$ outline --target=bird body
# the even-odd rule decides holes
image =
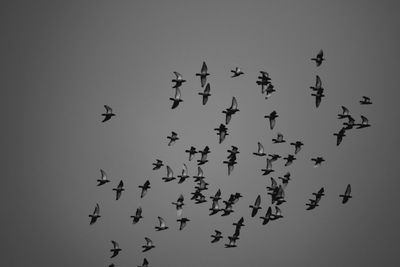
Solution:
[[[106,110],[106,112],[101,115],[105,118],[102,121],[103,123],[109,120],[114,116],[115,116],[115,115],[112,110],[112,108],[107,105],[104,105],[104,107]]]

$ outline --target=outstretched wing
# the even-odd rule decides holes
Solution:
[[[119,245],[116,241],[112,240],[111,241],[113,245],[114,249],[118,249],[119,247]]]
[[[351,186],[352,185],[348,184],[345,192],[345,195],[348,196],[351,194]]]
[[[110,106],[106,105],[104,105],[105,110],[106,108],[106,113],[112,113],[112,108]]]
[[[264,149],[263,145],[259,142],[258,143],[258,152],[259,154],[263,154],[264,153]]]
[[[101,173],[101,180],[107,180],[107,175],[105,171],[101,169],[100,171]]]
[[[180,100],[181,98],[181,92],[178,86],[176,89],[175,87],[175,98],[176,100]]]
[[[159,216],[158,215],[159,224],[161,228],[163,228],[167,225],[166,224],[163,218]]]
[[[174,72],[175,76],[176,76],[176,80],[182,80],[182,75],[180,73],[176,72]]]
[[[142,212],[142,208],[139,206],[136,211],[136,216],[139,217],[141,216]]]
[[[208,72],[208,68],[205,62],[203,60],[203,62],[201,70],[201,74],[206,74]]]
[[[169,178],[173,177],[173,173],[172,169],[168,166],[166,166],[167,170],[167,177]]]
[[[258,195],[255,202],[255,206],[258,207],[260,206],[261,201],[261,197],[262,196]]]
[[[349,115],[349,110],[344,106],[342,106],[342,114],[346,116]]]
[[[93,214],[96,215],[98,215],[100,212],[99,204],[97,203],[94,210]]]
[[[369,121],[368,120],[365,116],[361,115],[362,124],[368,124]]]
[[[237,101],[235,97],[234,98],[233,96],[231,105],[230,109],[236,110],[237,108]]]
[[[145,238],[147,245],[148,246],[152,246],[153,244],[152,240],[150,238],[146,237]]]

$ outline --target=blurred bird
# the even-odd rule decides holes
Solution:
[[[355,120],[350,114],[347,119],[348,119],[348,122],[343,123],[344,126],[347,126],[343,128],[346,130],[350,130],[353,129],[354,126],[356,126],[355,121]]]
[[[217,131],[217,135],[219,136],[219,144],[220,144],[224,141],[226,136],[229,135],[227,131],[228,130],[226,126],[225,125],[221,123],[219,127],[220,128],[216,128],[213,130]]]
[[[253,155],[259,156],[261,157],[266,155],[265,151],[264,153],[264,148],[262,144],[259,142],[258,143],[258,148],[257,152],[253,152]]]
[[[175,205],[177,211],[177,215],[179,218],[182,214],[184,204],[185,206],[184,201],[184,197],[181,193],[180,195],[176,202],[172,202],[173,205]]]
[[[179,178],[178,184],[179,182],[179,184],[183,183],[186,179],[190,177],[188,174],[188,169],[186,164],[183,164],[183,167],[181,175],[176,176]]]
[[[361,105],[368,105],[372,104],[372,103],[369,97],[365,96],[362,97],[363,99],[359,101]]]
[[[114,248],[110,249],[110,252],[112,252],[111,258],[113,258],[117,256],[122,249],[119,248],[119,245],[116,241],[112,240],[111,240],[113,247]]]
[[[310,160],[314,162],[314,168],[318,167],[326,160],[322,157],[315,157],[317,158],[313,158]]]
[[[294,155],[290,154],[286,157],[282,159],[286,160],[285,167],[290,166],[296,158],[295,159]]]
[[[212,212],[208,215],[211,216],[221,211],[221,208],[220,210],[218,200],[213,200],[211,208],[208,210]]]
[[[326,97],[325,96],[323,93],[324,89],[323,91],[323,88],[320,88],[320,89],[316,91],[317,92],[310,95],[315,96],[315,103],[317,109],[319,107],[322,100],[322,97]]]
[[[209,96],[211,96],[210,91],[210,85],[208,82],[203,92],[199,92],[198,94],[202,96],[202,104],[205,105],[208,101]]]
[[[171,81],[175,83],[175,85],[171,88],[175,88],[175,89],[179,87],[185,82],[187,81],[183,79],[181,74],[177,72],[174,72],[175,76],[177,77]]]
[[[238,229],[239,227],[239,229],[244,226],[245,226],[244,223],[244,218],[242,217],[235,223],[232,224]]]
[[[282,212],[281,211],[279,207],[277,206],[275,206],[275,214],[272,215],[270,219],[272,220],[276,220],[282,218],[283,218]]]
[[[333,135],[337,137],[336,145],[338,146],[340,145],[342,141],[344,136],[346,136],[345,133],[345,128],[341,128],[338,133],[334,133]]]
[[[273,127],[274,129],[276,123],[276,119],[278,116],[276,111],[274,109],[274,111],[269,114],[270,115],[265,115],[264,118],[268,118],[269,120],[270,125],[270,129],[273,130]]]
[[[347,203],[350,198],[352,198],[351,193],[351,186],[352,185],[348,184],[345,191],[344,195],[340,195],[341,199],[342,197],[342,202],[343,204]]]
[[[149,180],[146,180],[144,184],[140,186],[137,187],[141,188],[141,196],[139,197],[143,198],[147,193],[148,189],[152,188],[150,187],[150,183]]]
[[[221,199],[221,191],[222,190],[218,189],[214,196],[210,196],[210,199],[214,200],[212,201],[217,201]]]
[[[180,222],[179,230],[181,230],[179,231],[183,230],[183,227],[184,229],[188,221],[190,221],[190,219],[186,218],[181,218],[176,220],[179,222]]]
[[[224,205],[225,203],[225,208],[221,209],[223,212],[224,213],[220,216],[227,216],[231,213],[234,212],[233,209],[233,203],[229,201],[223,201]]]
[[[104,118],[102,121],[103,122],[105,122],[109,120],[114,116],[116,115],[112,112],[112,108],[107,105],[104,105],[105,110],[106,108],[106,113],[104,113],[101,115],[105,117]]]
[[[311,58],[312,61],[315,61],[317,67],[320,66],[325,59],[323,56],[323,50],[321,49],[315,58]]]
[[[228,236],[229,242],[228,244],[225,244],[225,248],[230,248],[237,247],[236,242],[236,240],[239,238],[232,236]]]
[[[210,152],[210,150],[208,146],[207,146],[201,151],[202,150],[198,151],[201,155],[201,159],[199,160],[197,160],[198,164],[198,165],[202,165],[208,162],[207,157],[207,156]]]
[[[287,141],[285,139],[284,141],[283,134],[281,133],[277,133],[277,138],[273,138],[272,141],[274,144],[279,143],[283,143]]]
[[[153,170],[157,170],[161,168],[163,166],[164,166],[163,162],[162,160],[156,159],[156,162],[151,164],[154,166],[153,169]]]
[[[227,125],[228,125],[231,119],[231,116],[237,112],[240,111],[237,107],[238,106],[237,101],[235,97],[233,97],[232,100],[231,106],[223,111],[221,112],[225,114],[226,114],[225,123]]]
[[[116,188],[111,189],[115,191],[116,191],[116,200],[119,200],[123,191],[126,189],[123,188],[124,184],[122,180],[121,180]]]
[[[146,245],[143,245],[142,248],[143,248],[142,252],[145,252],[153,248],[155,248],[155,247],[152,240],[150,238],[146,237],[145,236]]]
[[[269,99],[276,90],[275,90],[273,85],[270,83],[269,83],[266,88],[265,91],[265,99]]]
[[[209,189],[207,187],[208,183],[205,182],[203,178],[202,180],[199,181],[197,186],[195,186],[196,189],[201,191]]]
[[[318,204],[320,199],[309,199],[310,203],[306,203],[307,208],[305,209],[308,210],[312,210],[319,206],[319,204]]]
[[[261,169],[262,172],[263,170],[263,175],[262,173],[263,177],[265,175],[267,175],[275,171],[272,168],[272,162],[268,157],[266,160],[266,167],[265,169]]]
[[[249,206],[252,210],[251,216],[254,217],[257,213],[259,209],[261,209],[260,205],[261,201],[261,197],[262,196],[258,195],[254,204],[255,205],[251,205]]]
[[[291,146],[292,144],[295,148],[294,154],[296,155],[299,151],[300,152],[301,149],[304,144],[300,141],[298,141],[290,143]]]
[[[174,108],[178,107],[179,103],[184,101],[181,98],[181,92],[179,88],[177,88],[179,87],[175,88],[175,96],[172,98],[168,98],[172,101],[173,101],[171,108],[172,109],[176,109]]]
[[[319,199],[326,194],[324,192],[324,187],[323,187],[316,193],[311,193],[314,195],[316,199]]]
[[[203,171],[199,165],[198,167],[198,171],[197,175],[196,175],[192,177],[196,180],[194,181],[197,182],[205,178],[205,177],[203,173]]]
[[[228,157],[228,159],[232,158],[232,157],[236,159],[236,155],[240,153],[238,149],[239,148],[235,146],[231,146],[231,149],[227,150],[228,154],[229,152],[230,154]]]
[[[167,227],[166,224],[163,218],[159,216],[157,217],[159,221],[159,226],[155,226],[156,231],[160,231],[168,229],[168,225]]]
[[[149,262],[148,261],[145,257],[141,266],[136,266],[139,267],[148,267]]]
[[[224,164],[227,164],[228,170],[228,177],[231,174],[234,169],[234,165],[237,164],[237,160],[236,162],[234,157],[233,159],[231,158],[227,161],[223,161]]]
[[[341,106],[342,110],[342,114],[338,114],[338,119],[342,119],[349,118],[350,114],[349,110],[344,106]]]
[[[282,183],[284,187],[285,185],[285,188],[290,180],[290,176],[291,176],[290,172],[288,172],[284,175],[282,176],[284,177],[278,177],[278,179],[282,180]]]
[[[310,86],[310,89],[314,91],[317,91],[321,89],[322,87],[322,83],[321,79],[319,75],[316,75],[316,81],[314,86]]]
[[[101,169],[100,168],[101,175],[100,179],[97,180],[98,183],[97,186],[100,186],[110,182],[111,181],[107,179],[107,175],[105,171]]]
[[[210,242],[213,243],[218,242],[219,240],[223,238],[223,237],[221,232],[217,230],[214,230],[215,232],[215,234],[210,236],[214,239]]]
[[[263,216],[259,217],[263,220],[262,225],[266,225],[271,219],[272,215],[272,211],[271,207],[268,207],[268,209],[265,215],[266,216]]]
[[[278,160],[280,157],[281,159],[281,156],[277,154],[268,154],[269,158],[271,163]]]
[[[178,134],[176,132],[172,131],[171,134],[171,136],[167,136],[167,139],[171,140],[169,141],[168,146],[170,146],[174,145],[177,140],[179,140]]]
[[[232,78],[237,77],[244,74],[244,72],[238,67],[237,67],[233,70],[230,71],[234,74],[231,76]]]
[[[256,81],[257,85],[261,86],[261,93],[264,94],[265,90],[265,86],[267,86],[269,85],[271,80],[268,73],[264,71],[260,71],[261,75],[262,76],[258,76],[258,81]]]
[[[166,166],[167,171],[167,175],[166,177],[162,177],[162,180],[166,182],[169,182],[176,179],[176,176],[175,178],[172,170],[169,166]]]
[[[92,214],[89,215],[90,219],[90,225],[93,225],[97,220],[97,219],[101,217],[100,215],[100,211],[99,204],[97,203],[94,210]]]
[[[196,73],[196,76],[200,76],[201,86],[202,87],[204,87],[207,81],[207,76],[209,75],[208,70],[208,68],[205,62],[203,62],[202,66],[201,71],[200,73]]]
[[[184,151],[189,154],[189,161],[190,161],[192,160],[194,156],[197,152],[195,147],[191,146],[190,149]]]
[[[357,124],[357,129],[366,128],[372,126],[369,123],[368,119],[365,116],[361,115],[361,120],[363,121],[359,124]]]
[[[270,179],[271,181],[271,186],[268,186],[266,187],[268,191],[273,192],[278,188],[278,187],[277,183],[275,179],[271,177]]]
[[[136,210],[136,211],[135,215],[130,216],[132,219],[133,217],[133,224],[135,224],[139,222],[139,220],[143,218],[142,213],[142,208],[139,206]]]

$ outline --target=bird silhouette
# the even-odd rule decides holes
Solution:
[[[156,162],[151,164],[154,166],[153,169],[153,170],[157,170],[161,168],[163,166],[164,166],[163,162],[162,160],[156,159]]]
[[[229,242],[228,244],[225,244],[225,248],[230,248],[237,247],[236,242],[236,241],[238,238],[239,237],[232,236],[228,236]]]
[[[323,56],[324,56],[323,50],[321,49],[318,54],[317,54],[315,58],[311,58],[312,61],[315,61],[317,67],[319,67],[325,59]]]
[[[163,218],[159,216],[157,217],[159,221],[159,226],[155,226],[156,231],[160,231],[168,229],[168,225],[167,227],[166,224]]]
[[[228,125],[231,119],[231,116],[237,112],[240,111],[237,107],[238,107],[237,101],[235,97],[232,98],[231,106],[223,111],[221,112],[224,113],[226,115],[225,122],[226,125]]]
[[[341,128],[338,133],[334,133],[333,135],[337,137],[336,145],[338,146],[340,145],[342,141],[344,136],[346,136],[345,133],[345,128]]]
[[[304,144],[300,141],[295,141],[297,142],[293,142],[289,144],[295,147],[294,155],[295,153],[295,155],[300,152],[301,149]]]
[[[145,252],[154,248],[155,248],[155,247],[152,240],[150,238],[146,237],[145,238],[146,244],[141,247],[143,248],[142,252]]]
[[[345,193],[342,195],[339,196],[342,198],[342,202],[343,204],[347,203],[350,198],[352,198],[351,193],[351,186],[349,183],[346,188]]]
[[[291,178],[290,179],[291,175],[290,172],[287,172],[287,173],[282,176],[284,177],[278,177],[278,179],[282,180],[282,185],[286,187]]]
[[[369,123],[368,119],[365,116],[361,115],[361,120],[362,120],[360,124],[357,124],[357,129],[359,129],[366,128],[372,126]]]
[[[257,213],[259,209],[261,209],[260,205],[261,201],[261,197],[262,196],[258,195],[254,204],[255,205],[251,205],[249,206],[252,210],[251,216],[254,217]]]
[[[272,141],[274,144],[281,143],[285,143],[286,141],[286,139],[285,141],[282,133],[277,133],[277,138],[273,138]]]
[[[271,181],[271,186],[268,186],[266,187],[269,192],[274,192],[277,188],[278,190],[278,185],[275,179],[271,177],[270,179]]]
[[[176,176],[179,178],[178,184],[179,182],[179,184],[183,183],[186,179],[190,177],[188,174],[188,169],[186,164],[183,164],[183,167],[181,175]]]
[[[372,104],[372,103],[369,97],[365,96],[362,97],[363,99],[359,101],[361,105],[368,105]]]
[[[175,83],[176,84],[172,87],[174,88],[175,88],[175,89],[180,87],[185,81],[186,83],[186,80],[184,80],[181,74],[177,72],[174,72],[174,73],[176,77],[176,78],[171,81]]]
[[[122,180],[121,180],[118,185],[117,187],[112,189],[113,190],[116,192],[116,200],[119,200],[121,196],[123,191],[125,190],[124,188],[124,184]]]
[[[139,267],[148,267],[149,265],[149,263],[147,259],[145,258],[144,257],[143,262],[141,266],[136,266]]]
[[[172,109],[176,109],[174,108],[178,107],[179,103],[184,101],[181,98],[181,92],[178,86],[176,89],[175,87],[175,94],[173,98],[168,98],[172,101],[173,101],[171,108]]]
[[[238,164],[237,163],[236,159],[236,155],[234,158],[230,157],[232,158],[228,158],[230,159],[226,161],[223,161],[224,164],[227,164],[228,170],[228,176],[232,173],[234,169],[234,165]]]
[[[200,166],[198,166],[198,170],[197,175],[196,175],[192,177],[196,180],[194,181],[197,182],[205,178],[203,171]]]
[[[266,161],[266,167],[265,169],[261,169],[262,172],[263,170],[263,174],[262,175],[264,176],[269,174],[275,171],[272,168],[272,163],[271,159],[267,158]]]
[[[316,75],[316,81],[314,86],[310,86],[310,89],[314,91],[317,91],[321,89],[322,87],[323,89],[322,85],[322,81],[319,75]]]
[[[141,188],[141,196],[139,197],[143,198],[147,193],[148,189],[152,188],[150,186],[150,181],[148,180],[146,180],[144,184],[140,186],[137,187]]]
[[[100,169],[101,176],[100,179],[97,180],[98,183],[97,186],[100,186],[110,182],[110,180],[108,180],[106,172],[104,170]]]
[[[323,97],[325,97],[324,93],[323,95],[324,90],[325,89],[321,88],[317,90],[316,93],[310,94],[315,97],[315,103],[317,109],[319,107]]]
[[[237,77],[244,74],[244,72],[238,67],[237,67],[233,70],[230,71],[234,74],[231,76],[232,78]]]
[[[282,159],[286,160],[286,162],[284,166],[286,167],[291,165],[296,158],[295,159],[294,155],[290,154],[286,157]]]
[[[214,200],[212,201],[217,201],[221,199],[221,191],[222,190],[218,189],[214,196],[210,196],[210,199]]]
[[[214,239],[210,242],[212,243],[215,243],[219,241],[219,240],[223,238],[222,233],[222,232],[218,230],[214,230],[215,232],[216,233],[210,236]]]
[[[111,258],[113,258],[117,256],[122,249],[119,248],[119,245],[116,241],[112,240],[111,240],[113,247],[114,248],[110,249],[110,252],[112,252]]]
[[[202,165],[208,162],[207,158],[209,153],[210,153],[210,150],[208,146],[207,146],[201,151],[200,149],[199,153],[201,154],[201,159],[196,161],[198,162],[198,165]]]
[[[262,144],[259,142],[258,143],[258,148],[257,152],[253,152],[253,155],[259,156],[261,157],[266,155],[265,151],[264,153],[264,148]]]
[[[265,93],[265,99],[269,99],[276,90],[274,89],[274,85],[270,83],[266,86],[266,87],[264,91]]]
[[[190,221],[190,219],[186,218],[181,218],[176,220],[180,223],[179,228],[180,231],[184,229],[186,226],[188,221]]]
[[[98,203],[97,203],[94,210],[92,214],[89,215],[90,219],[90,225],[94,225],[92,224],[96,223],[97,219],[101,217],[100,214],[100,208]]]
[[[177,216],[180,217],[182,215],[184,203],[184,197],[181,193],[176,202],[172,202],[173,205],[175,205],[177,213]]]
[[[106,110],[106,112],[101,115],[105,118],[102,121],[103,123],[109,120],[114,116],[115,116],[115,115],[112,110],[112,108],[107,105],[104,105],[104,107]]]
[[[189,154],[189,159],[187,160],[191,161],[192,160],[194,156],[197,152],[195,147],[191,146],[190,149],[184,151]]]
[[[223,124],[221,123],[219,127],[214,129],[216,132],[217,130],[217,134],[219,137],[219,144],[220,144],[224,141],[226,136],[229,135],[227,131],[228,131],[227,127]]]
[[[199,92],[198,94],[202,96],[202,104],[205,105],[208,101],[209,97],[211,96],[210,91],[210,85],[208,82],[203,92]]]
[[[174,145],[177,140],[179,140],[178,134],[176,132],[172,131],[171,134],[171,136],[167,136],[167,140],[168,138],[169,140],[168,146],[170,146]]]
[[[133,224],[137,224],[139,221],[139,220],[143,218],[142,213],[142,208],[139,206],[136,210],[135,215],[130,216],[133,220]]]
[[[167,175],[166,177],[162,177],[162,180],[165,182],[169,182],[176,179],[176,177],[174,177],[174,174],[172,170],[169,166],[166,166],[167,171]]]
[[[272,213],[271,220],[276,220],[282,218],[283,218],[283,216],[281,210],[278,206],[275,206],[275,212],[273,215]]]
[[[281,158],[281,156],[277,154],[268,154],[269,159],[271,163],[275,161],[276,161]]]
[[[338,114],[338,119],[342,119],[349,118],[350,114],[349,110],[344,106],[341,106],[342,110],[342,113],[340,114]]]
[[[262,216],[260,217],[263,221],[262,220],[262,225],[266,225],[271,219],[272,215],[272,211],[271,207],[268,207],[267,211],[265,215],[266,216]]]
[[[211,74],[208,73],[208,68],[205,62],[204,61],[202,65],[201,72],[199,73],[195,73],[197,74],[195,75],[200,77],[201,85],[201,87],[204,87],[206,85],[207,81],[207,76]]]
[[[208,210],[212,212],[208,215],[211,216],[221,211],[220,207],[219,206],[218,200],[213,199],[211,208]]]
[[[270,115],[265,115],[264,118],[268,118],[269,120],[270,125],[270,129],[273,130],[273,127],[274,129],[276,123],[276,119],[278,116],[276,111],[274,109],[274,111],[269,114]]]
[[[317,158],[313,158],[310,160],[314,162],[314,166],[315,168],[321,166],[322,163],[326,161],[325,160],[323,157],[315,157]]]

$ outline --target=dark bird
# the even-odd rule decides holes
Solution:
[[[225,244],[225,248],[230,248],[237,247],[236,242],[236,240],[239,238],[232,236],[228,236],[229,242],[228,244]]]
[[[92,214],[89,215],[90,219],[90,225],[94,224],[97,220],[97,219],[101,217],[99,213],[100,213],[100,211],[99,204],[96,204],[95,208]]]
[[[317,109],[319,107],[322,100],[322,97],[326,97],[325,96],[323,93],[324,89],[323,91],[323,88],[320,89],[315,92],[317,93],[310,94],[315,97],[315,103]]]
[[[339,146],[342,141],[344,136],[346,136],[345,133],[345,128],[341,128],[338,133],[334,133],[333,135],[337,137],[336,145]]]
[[[185,150],[185,152],[189,154],[189,161],[190,161],[192,160],[194,156],[197,152],[195,147],[191,146],[189,150]]]
[[[315,157],[317,158],[313,158],[310,160],[314,162],[314,168],[319,167],[324,161],[325,163],[325,159],[322,157]]]
[[[149,265],[148,266],[149,263],[147,259],[145,257],[141,266],[136,266],[139,267],[148,267]]]
[[[263,174],[261,175],[267,175],[275,171],[272,168],[272,163],[271,159],[267,158],[266,161],[266,167],[265,169],[261,169],[262,172],[263,170]]]
[[[177,88],[181,86],[181,85],[185,82],[187,81],[183,79],[181,74],[177,72],[174,72],[174,73],[176,77],[176,78],[171,81],[175,83],[175,85],[171,88]]]
[[[183,164],[183,167],[181,175],[176,176],[180,179],[179,180],[178,183],[180,184],[184,182],[187,178],[189,178],[187,165],[185,164]]]
[[[265,90],[265,99],[269,99],[276,90],[275,90],[273,85],[271,84],[272,83],[268,84]]]
[[[282,185],[279,185],[274,191],[267,193],[270,195],[271,195],[272,204],[280,205],[285,202],[286,202],[285,197],[285,193]]]
[[[232,78],[237,77],[244,74],[244,72],[238,67],[237,67],[233,70],[230,71],[234,74],[231,76]]]
[[[342,113],[340,114],[338,114],[338,119],[342,119],[349,118],[350,114],[349,110],[344,106],[341,106],[342,110]]]
[[[311,193],[314,195],[316,199],[319,199],[326,194],[324,192],[324,187],[323,187],[316,193]]]
[[[209,96],[211,96],[210,91],[210,85],[208,82],[203,92],[200,92],[197,94],[202,95],[202,104],[205,105],[208,101]]]
[[[282,159],[286,160],[285,167],[290,166],[296,158],[295,159],[294,155],[290,154],[286,157]]]
[[[145,252],[153,248],[155,248],[151,239],[147,237],[145,237],[146,245],[143,245],[142,248],[143,248],[142,252]]]
[[[372,126],[369,123],[368,119],[365,116],[361,115],[361,120],[363,121],[359,124],[357,124],[357,129],[366,128]]]
[[[239,199],[243,197],[240,193],[237,192],[237,193],[231,195],[229,201],[230,201],[234,204],[236,204],[239,200]]]
[[[286,141],[285,139],[284,141],[283,134],[281,133],[277,133],[277,138],[273,138],[272,141],[274,144],[279,143],[285,143]]]
[[[163,166],[164,166],[163,162],[162,160],[156,159],[156,162],[151,164],[154,166],[153,169],[153,170],[157,170],[161,168]]]
[[[168,138],[169,140],[168,146],[173,146],[171,145],[175,144],[176,141],[179,140],[178,134],[176,132],[172,131],[171,134],[171,136],[167,136],[167,140]]]
[[[200,191],[206,190],[208,189],[207,187],[208,183],[206,183],[203,179],[199,181],[197,186],[195,186],[196,189]]]
[[[261,86],[261,93],[264,94],[265,88],[265,86],[268,86],[270,84],[271,78],[270,78],[268,73],[264,71],[260,71],[261,75],[262,76],[258,76],[258,81],[256,81],[257,85]]]
[[[351,193],[351,186],[352,185],[348,184],[345,191],[344,195],[340,195],[341,199],[342,197],[342,202],[343,204],[347,203],[350,198],[352,198]]]
[[[323,50],[321,49],[315,58],[311,58],[312,61],[315,61],[317,67],[320,66],[325,59],[323,56]]]
[[[290,172],[288,172],[284,175],[282,176],[284,177],[278,177],[278,179],[282,180],[282,184],[286,187],[291,178],[290,179],[291,175]]]
[[[210,199],[214,200],[212,201],[217,201],[221,199],[221,191],[222,190],[218,189],[214,196],[210,196]]]
[[[136,210],[135,215],[130,216],[133,220],[133,224],[135,224],[139,222],[139,220],[143,218],[142,213],[142,208],[139,206]]]
[[[219,240],[223,238],[223,237],[221,232],[217,230],[214,230],[215,232],[215,234],[210,236],[214,239],[210,242],[213,243],[218,242]]]
[[[107,175],[105,171],[101,169],[100,172],[101,172],[101,176],[100,179],[97,180],[98,183],[97,186],[100,186],[110,182],[111,181],[107,179]]]
[[[110,252],[112,252],[111,258],[113,258],[117,256],[122,249],[119,248],[119,245],[116,241],[112,240],[111,240],[113,247],[114,248],[110,249]]]
[[[295,141],[297,142],[293,142],[289,144],[295,147],[295,149],[294,154],[298,154],[296,153],[300,152],[301,149],[304,144],[300,141]]]
[[[318,205],[320,198],[316,198],[318,199],[309,199],[309,203],[306,203],[307,208],[305,209],[308,210],[312,210],[319,206],[319,203]]]
[[[342,124],[346,127],[343,128],[346,130],[350,130],[354,128],[352,127],[356,126],[355,121],[355,120],[350,114],[347,119],[348,119],[348,121]]]
[[[276,119],[278,116],[276,111],[274,109],[274,111],[269,114],[270,115],[265,115],[264,118],[268,118],[269,120],[270,125],[270,129],[273,130],[273,127],[274,129],[276,123]]]
[[[264,148],[262,144],[259,142],[258,143],[258,148],[257,152],[253,152],[253,155],[259,156],[261,157],[266,155],[265,151],[264,153]]]
[[[196,180],[194,181],[197,182],[204,179],[205,177],[203,171],[200,166],[198,166],[198,170],[197,175],[196,175],[192,177]]]
[[[219,206],[218,200],[213,200],[211,208],[208,210],[212,212],[208,215],[211,216],[221,211],[220,207]]]
[[[179,87],[175,88],[175,96],[172,98],[168,98],[172,101],[173,101],[171,108],[172,109],[176,109],[174,108],[178,107],[179,103],[184,101],[181,98],[181,92],[179,88],[177,88]]]
[[[196,195],[195,201],[195,204],[199,204],[207,202],[205,195],[202,194],[200,190],[196,190],[195,193],[191,193],[194,194]],[[197,192],[197,196],[196,194]]]
[[[227,125],[228,125],[231,119],[231,116],[237,112],[240,111],[237,107],[238,106],[237,101],[235,97],[233,97],[232,100],[231,106],[223,111],[221,112],[225,114],[226,114],[225,123]]]
[[[166,224],[163,218],[159,216],[157,217],[159,221],[159,226],[155,226],[156,231],[160,231],[168,229],[168,225],[167,227]]]
[[[282,218],[283,218],[282,212],[281,211],[279,207],[277,206],[275,206],[275,214],[272,215],[271,220],[276,220]]]
[[[268,191],[273,192],[278,189],[278,185],[275,179],[271,177],[270,179],[271,181],[271,186],[268,186],[266,187]]]
[[[372,104],[372,103],[369,97],[365,96],[362,97],[363,99],[359,101],[361,105],[367,105]]]
[[[103,122],[105,122],[109,120],[114,116],[116,115],[112,112],[112,108],[107,105],[104,105],[105,110],[106,108],[106,113],[104,113],[101,115],[105,117],[104,118],[102,121]]]
[[[245,226],[244,223],[244,218],[242,217],[235,223],[232,224],[238,229],[239,227],[239,229],[244,226]]]
[[[162,181],[163,179],[165,182],[169,182],[176,179],[176,176],[175,178],[172,170],[169,166],[166,166],[167,171],[167,175],[166,177],[162,177]]]
[[[143,198],[147,193],[148,189],[152,188],[150,187],[150,183],[148,179],[143,185],[137,187],[141,188],[141,198]]]
[[[271,219],[272,215],[272,211],[271,207],[268,207],[268,209],[265,215],[266,216],[262,216],[260,217],[263,221],[262,220],[262,225],[266,225]]]
[[[228,131],[227,127],[223,124],[221,123],[219,127],[220,128],[216,128],[213,130],[217,131],[217,135],[219,136],[219,144],[220,144],[224,141],[226,136],[229,135],[227,131]]]
[[[310,86],[310,89],[314,91],[317,91],[321,89],[322,87],[322,82],[320,77],[318,76],[320,75],[316,75],[316,81],[314,86]]]
[[[228,156],[228,160],[229,159],[234,156],[235,156],[240,153],[238,149],[239,148],[235,146],[231,146],[231,149],[227,150],[228,153],[231,153],[229,154],[233,156]]]
[[[254,217],[257,213],[259,209],[261,209],[260,205],[261,201],[261,199],[260,195],[258,195],[254,204],[255,205],[251,205],[249,206],[252,210],[251,216]]]
[[[207,158],[209,153],[210,153],[210,150],[208,146],[206,146],[203,150],[202,152],[200,149],[199,153],[201,154],[201,159],[196,161],[198,162],[198,165],[202,165],[208,162]]]
[[[277,154],[268,154],[269,158],[271,163],[278,160],[280,157],[281,159],[281,156]]]
[[[180,222],[179,230],[181,231],[186,225],[189,220],[190,222],[190,219],[186,218],[181,218],[176,220],[179,222]]]
[[[177,216],[180,217],[182,215],[184,203],[184,197],[181,193],[180,195],[176,202],[172,202],[173,205],[175,205],[177,212]]]
[[[200,73],[196,73],[196,76],[200,76],[201,86],[202,87],[204,87],[207,81],[207,76],[209,75],[208,70],[208,68],[205,62],[203,62],[202,66],[201,71]]]
[[[122,193],[125,189],[123,188],[124,184],[122,180],[121,180],[116,188],[111,189],[115,191],[116,191],[116,200],[119,200],[122,194]]]
[[[236,158],[230,158],[229,160],[225,161],[222,162],[225,164],[227,164],[228,170],[228,177],[231,174],[234,169],[234,165],[238,164],[236,163],[238,162],[234,159]]]
[[[224,213],[220,216],[227,216],[231,213],[234,212],[233,207],[233,203],[229,201],[223,201],[225,205],[225,208],[221,209],[223,212]]]

